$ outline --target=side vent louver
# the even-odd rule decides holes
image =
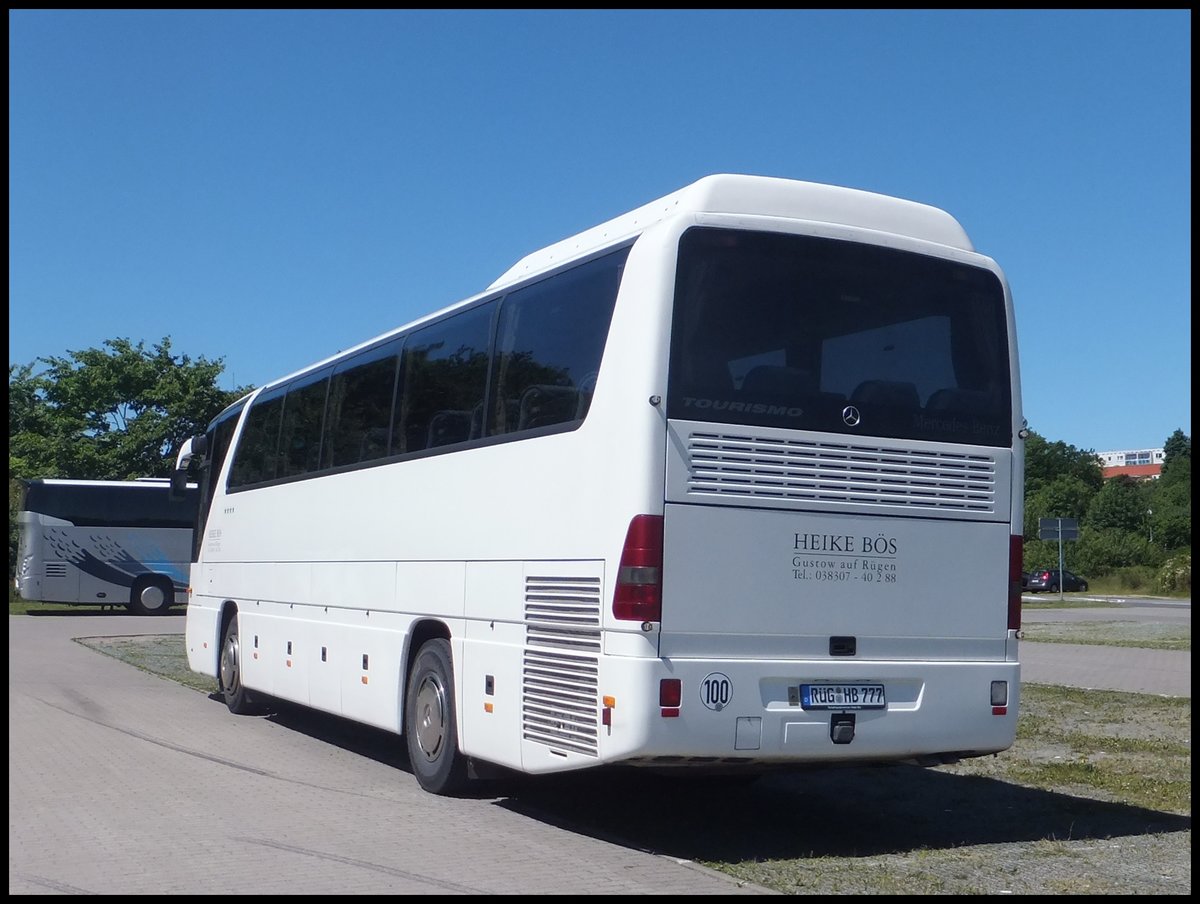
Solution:
[[[598,756],[598,659],[600,651],[601,582],[599,577],[538,577],[526,577],[525,590],[526,635],[523,665],[522,707],[523,737],[561,752],[570,752],[592,756]]]

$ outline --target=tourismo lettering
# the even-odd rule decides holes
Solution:
[[[804,412],[803,408],[774,405],[760,403],[689,397],[684,396],[684,407],[703,410],[737,412],[751,414],[764,414],[773,416],[794,417],[802,416]]]

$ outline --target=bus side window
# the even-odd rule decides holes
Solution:
[[[581,400],[579,390],[572,387],[535,385],[528,388],[522,393],[520,401],[517,429],[522,430],[571,421],[577,417]]]
[[[387,455],[401,340],[392,340],[384,345],[367,351],[338,366],[331,379],[330,394],[322,452],[322,465],[327,468],[374,460]]]
[[[234,454],[229,482],[231,488],[275,479],[279,433],[284,397],[281,393],[269,398],[256,400],[246,415],[246,422]]]
[[[466,440],[469,434],[472,407],[484,396],[488,370],[491,322],[496,302],[492,301],[434,323],[414,333],[405,344],[401,363],[402,375],[393,418],[393,454],[400,450],[411,452]]]
[[[582,422],[589,408],[603,354],[624,262],[629,249],[623,249],[515,291],[503,299],[497,332],[496,367],[487,433],[494,436],[526,429]]]
[[[430,448],[465,441],[469,438],[472,411],[448,410],[436,412],[431,420],[426,447]]]
[[[308,377],[291,385],[285,399],[280,442],[278,476],[295,476],[319,470],[322,434],[329,383],[328,370],[315,379]]]

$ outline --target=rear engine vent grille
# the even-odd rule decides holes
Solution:
[[[598,577],[527,577],[525,587],[526,638],[523,665],[522,698],[523,738],[562,752],[572,752],[592,756],[598,756],[598,660],[601,644],[600,628],[601,582]]]
[[[688,444],[688,494],[713,494],[736,499],[772,499],[854,505],[872,505],[980,513],[995,513],[997,500],[996,461],[988,455],[895,449],[863,444],[768,439],[724,433],[691,433]]]

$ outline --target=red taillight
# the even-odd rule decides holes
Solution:
[[[659,703],[660,707],[672,708],[676,708],[680,706],[682,697],[681,684],[681,679],[660,679],[660,694]]]
[[[1021,625],[1022,579],[1023,555],[1023,535],[1010,535],[1010,542],[1009,583],[1008,604],[1008,619],[1007,628],[1014,630],[1019,630]]]
[[[636,515],[630,522],[621,556],[613,602],[613,612],[616,619],[640,621],[659,621],[661,617],[661,590],[663,547],[663,516]]]

